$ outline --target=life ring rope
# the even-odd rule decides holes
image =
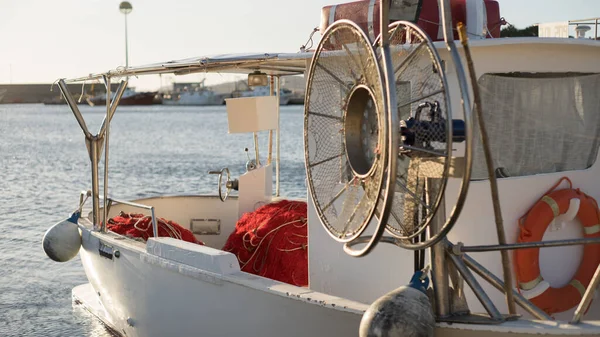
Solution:
[[[560,229],[565,222],[578,218],[582,224],[584,237],[600,237],[600,212],[596,200],[577,189],[573,189],[573,185],[569,177],[563,177],[540,197],[532,207],[518,221],[519,231],[518,242],[538,242],[543,240],[543,236],[547,229],[554,230]],[[583,296],[596,268],[600,262],[600,245],[585,245],[583,259],[573,279],[565,286],[561,288],[553,288],[542,277],[539,264],[539,248],[516,250],[514,254],[514,266],[518,292],[549,314],[566,311],[577,305]],[[568,184],[568,188],[558,190],[558,188],[565,180]]]
[[[544,199],[549,194],[555,190],[563,181],[567,181],[569,185],[569,189],[572,189],[572,184],[571,180],[567,177],[562,177],[560,180],[547,191],[543,194],[543,196],[538,199],[534,205],[538,203]],[[529,232],[525,227],[524,229],[523,223],[527,216],[531,210],[531,208],[519,219],[518,223],[520,228],[520,235],[524,232],[528,233]]]

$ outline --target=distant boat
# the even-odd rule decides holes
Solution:
[[[260,87],[255,87],[254,89],[246,91],[240,91],[233,97],[248,97],[265,96],[269,96],[271,95],[269,86],[262,86]],[[288,105],[293,95],[292,94],[291,90],[287,89],[280,89],[280,105]]]
[[[158,92],[137,92],[133,89],[127,88],[124,93],[118,105],[147,105],[158,104],[155,98]],[[89,99],[88,103],[93,106],[98,105],[106,105],[106,94],[100,94]],[[113,97],[115,95],[113,92]]]
[[[45,105],[59,105],[66,104],[66,102],[63,98],[62,96],[57,96],[55,97],[50,99],[46,99],[41,102]]]
[[[164,105],[174,105],[195,106],[218,105],[223,105],[225,102],[225,97],[226,96],[214,93],[212,90],[202,88],[194,91],[185,91],[164,96],[162,103]]]

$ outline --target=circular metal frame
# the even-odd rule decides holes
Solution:
[[[419,33],[427,44],[427,49],[435,62],[435,66],[442,82],[444,90],[446,115],[448,121],[446,139],[446,150],[447,158],[444,164],[443,173],[439,188],[442,191],[437,196],[432,208],[435,210],[429,213],[424,225],[411,235],[399,235],[395,229],[389,225],[386,226],[387,232],[399,239],[397,245],[410,250],[419,250],[429,248],[447,236],[450,231],[456,222],[464,204],[469,184],[472,158],[472,151],[469,150],[472,143],[472,134],[467,129],[465,144],[465,161],[467,164],[463,176],[463,180],[456,204],[449,217],[437,233],[429,233],[429,237],[424,241],[414,243],[410,241],[424,232],[430,225],[444,199],[451,161],[451,156],[453,148],[452,112],[447,80],[444,70],[441,65],[441,59],[437,50],[429,36],[419,27],[411,22],[402,21],[398,21],[389,25],[390,37],[397,33],[400,26],[405,26]],[[376,45],[380,43],[380,35],[373,44]]]
[[[228,168],[224,168],[220,171],[211,171],[208,173],[213,174],[218,174],[218,195],[221,201],[224,202],[226,201],[230,194],[232,189],[231,186],[230,172]],[[226,178],[225,185],[223,185],[223,176],[224,172],[226,174]],[[222,191],[222,186],[225,186],[225,192]]]
[[[363,178],[371,176],[376,168],[375,161],[375,157],[370,160],[366,158],[367,150],[364,143],[365,136],[363,128],[364,124],[365,111],[369,100],[375,104],[375,97],[371,89],[365,85],[360,84],[355,86],[348,95],[348,100],[344,110],[344,135],[346,156],[350,167],[356,177]],[[374,108],[377,121],[377,136],[381,128],[381,119],[375,106]],[[374,149],[375,156],[379,156]]]
[[[343,249],[349,255],[355,257],[361,257],[367,255],[382,239],[383,233],[386,227],[391,211],[396,183],[397,169],[398,141],[399,127],[398,116],[396,112],[397,103],[395,91],[395,82],[394,73],[391,60],[391,52],[389,46],[389,40],[386,39],[381,45],[381,53],[382,69],[385,81],[383,85],[385,121],[383,129],[386,133],[387,147],[384,154],[386,170],[385,182],[383,188],[377,193],[382,195],[378,196],[378,206],[381,201],[380,213],[377,226],[373,235],[364,237],[358,237],[353,241],[345,243]],[[353,249],[352,246],[365,242],[367,245],[360,249]]]
[[[390,182],[389,175],[391,171],[384,169],[377,190],[377,199],[359,228],[350,236],[346,237],[342,237],[335,235],[335,231],[329,223],[324,214],[318,198],[313,187],[313,180],[312,173],[310,168],[308,127],[310,112],[310,102],[313,83],[314,73],[325,45],[334,34],[336,30],[344,28],[349,29],[361,37],[365,46],[370,47],[367,51],[374,62],[374,65],[378,73],[379,86],[381,89],[380,96],[385,100],[386,96],[385,89],[385,83],[381,66],[377,60],[377,55],[364,31],[357,26],[354,22],[343,19],[335,22],[326,29],[311,61],[308,76],[305,100],[304,131],[305,162],[306,168],[308,190],[315,206],[316,211],[327,233],[334,239],[339,242],[350,242],[359,237],[366,229],[373,218],[380,202],[380,195],[381,187],[385,181]],[[365,255],[374,247],[381,236],[385,228],[383,224],[387,221],[385,217],[377,220],[377,227],[374,235],[368,246],[360,251],[348,254],[355,256],[361,256]],[[387,105],[382,103],[383,111],[378,111],[379,132],[384,134],[384,139],[390,139],[389,124],[387,109]],[[387,157],[389,152],[389,143],[387,144],[379,144],[380,165],[389,166]],[[378,102],[374,99],[378,96],[374,92],[370,92],[374,102]],[[359,177],[361,176],[356,172],[352,172]],[[387,203],[391,205],[391,200]],[[380,123],[383,119],[384,123]],[[395,171],[393,173],[395,177]]]

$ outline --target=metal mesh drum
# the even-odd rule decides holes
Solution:
[[[328,28],[315,52],[309,72],[305,106],[305,127],[304,141],[308,188],[322,223],[330,235],[340,242],[349,242],[360,236],[374,216],[386,172],[387,135],[383,75],[375,51],[364,32],[350,21],[340,20]]]
[[[408,22],[396,22],[390,26],[390,46],[393,64],[397,103],[397,112],[400,122],[400,146],[398,156],[396,185],[391,212],[386,228],[389,233],[402,240],[408,249],[416,238],[425,231],[441,202],[447,181],[452,147],[452,119],[444,70],[437,52],[430,39],[419,27]]]

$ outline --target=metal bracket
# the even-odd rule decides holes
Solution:
[[[464,243],[460,242],[459,242],[456,244],[451,246],[451,253],[457,256],[462,256],[463,254],[462,248],[464,247]]]
[[[80,127],[84,134],[88,151],[90,157],[92,170],[92,217],[94,229],[98,228],[99,224],[99,187],[98,166],[103,149],[103,143],[108,141],[108,137],[105,138],[107,128],[123,95],[128,82],[127,80],[122,80],[119,85],[115,94],[115,97],[109,106],[110,97],[107,97],[107,113],[97,134],[93,136],[90,132],[72,94],[68,88],[64,79],[58,80],[58,86],[67,104],[73,113]],[[107,175],[107,167],[105,167],[105,178]],[[104,166],[108,166],[107,161]],[[103,150],[108,151],[108,149]]]
[[[190,219],[190,229],[194,234],[199,235],[221,235],[221,219]]]
[[[462,259],[452,254],[447,254],[451,261],[467,283],[469,285],[488,313],[493,321],[504,321],[504,318],[487,294],[483,289],[480,284],[468,268],[464,263]]]
[[[108,259],[113,260],[113,251],[114,251],[113,247],[105,244],[101,241],[99,243],[99,250],[98,248],[99,255],[103,257]]]

